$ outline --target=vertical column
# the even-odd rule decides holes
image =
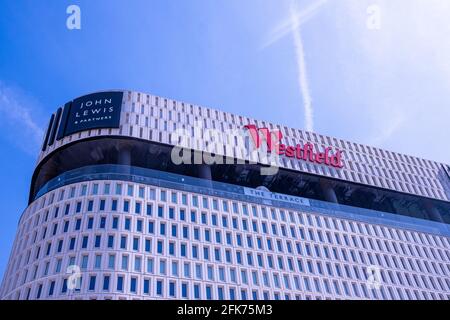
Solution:
[[[131,172],[131,148],[127,146],[123,147],[121,147],[119,151],[118,161],[119,165],[126,166],[121,169],[124,174],[130,174]]]
[[[425,208],[429,217],[434,221],[444,223],[442,216],[438,210],[430,201],[426,201],[425,206]]]
[[[338,202],[336,194],[330,182],[326,180],[322,179],[320,179],[320,186],[324,195],[326,201],[330,202],[335,203],[337,204]]]
[[[198,170],[199,178],[208,180],[212,180],[212,178],[211,169],[209,165],[204,164],[200,164],[199,166],[198,164]]]
[[[198,166],[197,164],[198,173],[198,177],[205,180],[205,181],[204,185],[211,188],[212,186],[212,179],[211,168],[209,165],[205,164],[199,164]]]

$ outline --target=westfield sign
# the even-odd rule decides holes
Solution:
[[[300,160],[308,161],[319,164],[330,166],[337,168],[341,168],[344,166],[342,160],[342,151],[337,149],[333,152],[331,147],[326,147],[323,152],[314,151],[314,147],[312,143],[307,143],[302,146],[298,144],[295,146],[291,146],[281,143],[282,138],[283,136],[281,132],[277,130],[272,132],[267,128],[258,128],[254,125],[247,125],[243,127],[248,130],[251,137],[256,148],[260,148],[264,142],[267,147],[267,151],[270,152],[274,151],[278,155],[283,155],[289,158],[296,158]]]

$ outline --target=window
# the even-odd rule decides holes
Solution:
[[[113,217],[112,226],[113,229],[118,229],[118,217]]]
[[[139,238],[135,237],[133,239],[133,250],[138,251],[139,249]]]
[[[134,267],[134,271],[136,272],[140,272],[141,270],[141,258],[139,257],[135,257]]]
[[[99,248],[101,243],[101,235],[96,235],[95,238],[95,248]]]
[[[129,196],[133,196],[134,190],[133,185],[128,185],[127,188],[127,195]]]
[[[148,223],[148,232],[149,234],[153,234],[154,232],[154,222],[150,221]]]
[[[145,239],[145,250],[146,252],[150,252],[151,248],[151,240],[149,239]]]
[[[143,288],[144,295],[145,294],[149,294],[150,280],[146,279],[144,279]]]
[[[188,287],[186,283],[182,283],[181,288],[181,293],[183,298],[187,298],[188,296]]]
[[[87,229],[91,229],[93,228],[93,224],[94,220],[93,217],[89,217],[87,225]]]
[[[152,206],[151,204],[147,204],[146,209],[146,213],[148,216],[152,216]]]
[[[105,195],[109,195],[110,193],[110,184],[108,183],[107,182],[104,186],[104,193]]]
[[[118,276],[117,279],[117,291],[123,291],[123,283],[124,277],[122,276]]]
[[[102,255],[96,255],[95,258],[95,267],[96,269],[100,269],[101,267],[101,263]]]
[[[111,210],[113,211],[117,211],[117,205],[118,201],[114,199],[115,200],[112,200]]]
[[[194,298],[196,299],[200,299],[200,286],[198,284],[194,284]]]
[[[170,282],[169,285],[169,294],[171,297],[175,297],[175,284],[174,282]]]
[[[121,236],[120,248],[122,249],[126,249],[126,247],[127,237],[125,236]]]
[[[90,276],[89,281],[89,290],[91,291],[95,290],[96,276]]]
[[[100,199],[100,205],[99,209],[100,211],[104,211],[105,209],[105,207],[106,201],[102,199],[101,201]]]
[[[48,295],[48,296],[52,296],[54,292],[55,282],[56,281],[52,281],[50,284]]]
[[[75,242],[76,238],[70,238],[69,250],[74,250],[75,246]]]
[[[109,235],[108,238],[108,248],[113,248],[114,246],[114,237],[113,235]]]
[[[136,293],[136,285],[137,279],[134,277],[132,277],[130,281],[130,290],[132,293]]]
[[[128,256],[124,255],[123,257],[122,255],[122,262],[121,266],[122,270],[128,270]]]
[[[135,205],[135,213],[137,214],[141,214],[141,204],[140,202],[136,202]]]
[[[78,219],[76,220],[75,231],[79,231],[81,227],[81,219]],[[53,234],[54,235],[56,234],[55,230]],[[57,226],[56,224],[55,226]]]
[[[162,294],[163,296],[163,282],[161,280],[157,280],[156,287],[156,294],[161,296]]]
[[[61,288],[61,293],[66,293],[67,291],[67,279],[64,279],[63,281],[62,290]]]
[[[163,243],[160,239],[157,243],[157,251],[159,254],[163,254]]]
[[[114,254],[110,254],[108,258],[108,268],[110,269],[114,269],[115,267],[115,256]]]
[[[104,291],[108,291],[109,289],[110,277],[109,275],[105,275],[103,279],[103,289]]]

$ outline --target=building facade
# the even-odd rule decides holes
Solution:
[[[17,233],[0,290],[1,299],[347,299],[450,299],[450,169],[448,165],[211,109],[143,93],[126,91],[112,91],[89,94],[67,103],[52,115],[30,186],[29,205],[20,217]],[[184,152],[195,151],[182,161],[174,161],[175,147]],[[222,158],[231,162],[209,161],[195,162],[195,154],[207,155],[216,160]],[[263,173],[266,168],[276,168],[269,174]],[[276,156],[273,164],[266,154]]]

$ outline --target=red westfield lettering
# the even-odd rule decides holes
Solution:
[[[334,153],[331,152],[333,148],[327,146],[323,152],[315,152],[313,144],[307,143],[302,146],[298,144],[295,146],[289,146],[280,142],[283,136],[281,131],[277,130],[272,132],[267,128],[258,128],[254,125],[249,124],[244,127],[249,131],[249,133],[256,148],[260,148],[264,142],[266,143],[268,152],[272,152],[273,149],[278,155],[283,155],[290,158],[295,158],[320,164],[324,164],[332,167],[341,168],[343,167],[342,156],[342,151],[336,149]]]

